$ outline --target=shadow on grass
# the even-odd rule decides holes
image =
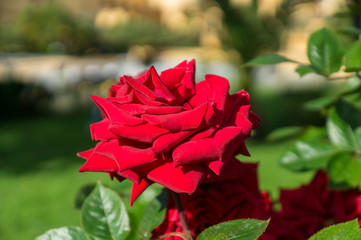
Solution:
[[[57,171],[70,165],[79,164],[79,168],[84,161],[75,156],[77,152],[85,150],[94,146],[96,143],[91,141],[89,132],[90,116],[89,112],[82,111],[80,112],[64,115],[53,115],[26,117],[25,118],[5,121],[0,122],[0,170],[4,172],[17,174],[41,170],[55,170]]]

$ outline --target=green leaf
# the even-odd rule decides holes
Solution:
[[[331,179],[335,183],[347,183],[349,186],[354,187],[358,186],[361,182],[361,158],[354,156],[347,152],[343,152],[335,155],[330,159],[327,169]]]
[[[338,30],[338,32],[352,35],[360,35],[361,33],[361,29],[357,28],[353,26],[349,26],[342,28]]]
[[[314,99],[305,103],[305,108],[311,110],[316,110],[318,111],[325,108],[329,106],[337,100],[333,97],[322,97],[320,98]]]
[[[246,65],[250,66],[257,65],[263,65],[276,64],[286,62],[296,62],[292,60],[277,54],[264,54],[266,55],[262,55],[255,58],[246,63]]]
[[[254,240],[255,240],[264,232],[268,225],[269,220],[266,221],[254,219],[240,219],[236,220],[225,222],[212,226],[201,232],[197,239],[198,240],[209,240],[230,239]]]
[[[352,130],[352,128],[341,119],[335,109],[331,109],[328,116],[327,120],[327,124],[328,135],[332,143],[338,147],[342,150],[349,151],[355,151],[360,152],[357,139]]]
[[[166,212],[166,208],[168,200],[168,191],[165,187],[162,192],[147,206],[143,214],[143,216],[139,224],[139,234],[138,238],[143,240],[144,239],[150,239],[152,230],[154,229],[162,223],[164,219]]]
[[[325,28],[323,28],[313,33],[310,38],[308,42],[308,47],[307,52],[310,63],[311,62],[312,66],[319,70],[323,75],[327,76],[339,70],[341,66],[341,63],[343,55],[343,50],[341,45],[339,41],[332,32]]]
[[[275,141],[284,139],[288,138],[293,137],[301,133],[303,129],[303,127],[297,126],[287,126],[289,127],[285,127],[279,128],[273,131],[267,136],[267,140],[271,141]]]
[[[301,65],[297,67],[295,71],[301,76],[303,76],[309,73],[317,73],[317,69],[316,69],[311,66],[305,65]]]
[[[109,189],[104,187],[99,183],[83,204],[81,220],[84,227],[87,233],[92,237],[98,240],[117,240],[126,239],[126,238],[130,231],[129,218],[124,205],[119,196],[113,191]]]
[[[359,78],[356,76],[351,76],[353,77],[349,77],[347,81],[346,87],[342,93],[342,95],[346,95],[356,93],[360,93],[361,87],[361,83],[360,78]]]
[[[302,133],[298,138],[298,140],[303,141],[309,142],[310,141],[315,141],[315,139],[320,139],[320,140],[326,137],[327,137],[327,132],[325,127],[322,127],[308,126]]]
[[[318,140],[312,140],[310,141],[296,141],[282,156],[280,160],[280,164],[287,169],[294,171],[302,171],[320,168],[321,167],[326,166],[327,162],[330,158],[335,152],[335,150],[331,144]]]
[[[346,182],[335,182],[330,178],[328,185],[328,188],[331,190],[348,190],[353,187],[351,186]]]
[[[86,235],[82,229],[78,227],[64,227],[60,228],[52,229],[48,231],[40,236],[37,237],[36,240],[88,240]]]
[[[356,72],[361,71],[361,40],[357,40],[359,41],[354,42],[350,49],[346,52],[345,57],[345,64],[346,68],[345,71],[348,72]]]
[[[309,240],[361,240],[361,232],[359,224],[357,219],[351,221],[342,223],[325,228],[321,230],[320,231],[309,238]]]
[[[356,129],[354,133],[355,133],[355,137],[358,145],[361,149],[360,145],[361,147],[361,127],[360,127]]]
[[[356,102],[352,102],[345,100],[340,100],[335,106],[337,112],[340,118],[353,129],[355,129],[361,126],[361,107],[354,103]]]
[[[83,186],[77,191],[75,198],[75,208],[80,209],[81,209],[83,204],[85,200],[90,194],[94,189],[96,185],[95,183],[91,183]]]

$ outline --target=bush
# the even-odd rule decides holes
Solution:
[[[133,45],[150,45],[155,47],[166,46],[189,46],[198,45],[198,36],[196,32],[175,32],[167,28],[163,28],[155,23],[137,20],[138,21],[132,21],[125,24],[120,24],[110,28],[106,28],[100,29],[98,31],[100,43],[111,51],[124,51]]]
[[[83,53],[88,48],[94,45],[95,35],[91,23],[74,17],[64,8],[56,4],[46,4],[42,5],[30,5],[22,10],[16,18],[15,23],[15,30],[20,36],[23,42],[26,51],[35,52],[63,52],[75,54]]]

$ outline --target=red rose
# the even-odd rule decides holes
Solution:
[[[295,190],[281,190],[280,201],[282,205],[282,209],[271,217],[270,225],[261,239],[290,239],[294,240],[303,239],[307,239],[321,229],[330,225],[352,220],[361,217],[361,194],[359,190],[355,189],[343,191],[339,190],[328,190],[328,176],[323,172],[319,171],[316,175],[311,183],[307,186],[303,186]]]
[[[192,195],[186,194],[179,194],[190,229],[195,238],[205,229],[213,225],[226,221],[242,218],[248,218],[265,219],[269,218],[270,212],[270,202],[268,197],[259,191],[255,164],[243,164],[239,162],[233,166],[237,167],[240,174],[237,176],[229,176],[226,180],[201,185]],[[157,237],[174,232],[183,232],[180,222],[178,212],[171,198],[168,205],[165,219],[161,225],[153,231],[153,237]],[[168,240],[181,240],[182,238],[173,236],[161,239]]]
[[[120,77],[119,82],[111,88],[109,98],[91,97],[101,110],[104,118],[103,120],[90,126],[92,138],[98,141],[96,148],[77,154],[88,161],[78,171],[95,171],[108,172],[111,177],[115,177],[119,180],[130,179],[133,183],[131,203],[152,183],[156,182],[178,193],[193,193],[201,183],[213,179],[223,171],[232,170],[231,158],[238,153],[248,154],[244,142],[260,119],[249,110],[249,95],[244,90],[229,96],[229,84],[227,79],[214,75],[206,75],[204,80],[196,85],[194,80],[195,66],[194,60],[189,62],[184,61],[175,67],[162,72],[159,76],[153,66],[146,72],[137,77],[125,76]]]

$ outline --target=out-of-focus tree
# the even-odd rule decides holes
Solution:
[[[21,11],[16,18],[15,23],[16,28],[23,41],[26,50],[32,52],[64,52],[74,54],[82,53],[88,48],[94,45],[95,37],[91,22],[88,22],[82,19],[73,17],[65,8],[57,4],[49,3],[50,4],[34,5],[30,5]]]
[[[150,21],[140,20],[135,20],[122,24],[118,24],[112,27],[100,28],[97,30],[99,37],[99,41],[104,49],[112,52],[117,51],[125,51],[134,45],[149,45],[155,47],[184,46],[193,46],[198,45],[199,37],[196,32],[177,32],[168,28],[162,27],[156,23]]]
[[[263,52],[268,51],[277,51],[280,47],[280,38],[282,30],[287,27],[289,15],[290,15],[296,5],[306,1],[285,0],[279,7],[275,9],[275,13],[270,15],[264,14],[260,14],[258,0],[251,0],[246,4],[235,5],[232,0],[215,0],[224,12],[224,23],[229,36],[225,41],[225,46],[237,50],[241,55],[243,62],[246,62]],[[249,71],[247,68],[243,81],[243,88],[250,90]]]

